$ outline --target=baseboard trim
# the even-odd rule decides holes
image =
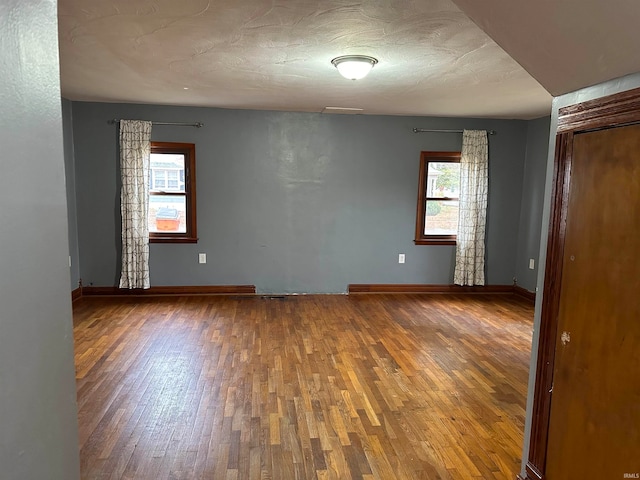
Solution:
[[[74,302],[82,297],[82,287],[79,287],[71,291],[71,296],[72,302]]]
[[[82,296],[147,296],[178,295],[254,295],[257,288],[253,285],[208,285],[206,286],[154,286],[148,289],[123,289],[116,287],[100,287],[88,286],[82,287]]]
[[[473,286],[446,285],[428,284],[350,284],[348,287],[348,294],[357,293],[513,293],[513,286],[509,285]]]
[[[154,286],[148,289],[121,289],[117,287],[105,287],[85,286],[77,288],[71,292],[73,302],[83,297],[94,296],[151,296],[174,295],[256,295],[256,285],[208,285],[206,286]],[[348,294],[365,294],[400,293],[409,294],[430,293],[434,294],[453,293],[482,293],[505,294],[514,294],[535,303],[535,293],[516,285],[500,285],[470,286],[427,284],[348,284]]]
[[[514,285],[513,288],[513,293],[514,293],[534,303],[536,298],[536,293],[528,290],[518,285]]]
[[[410,294],[423,293],[479,293],[514,294],[518,295],[530,301],[535,301],[535,293],[528,291],[522,287],[511,285],[460,286],[456,285],[419,284],[350,284],[348,287],[348,294],[365,294],[398,293]]]

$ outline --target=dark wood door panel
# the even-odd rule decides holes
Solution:
[[[571,175],[562,271],[547,457],[546,480],[579,478],[615,479],[640,472],[640,234],[640,126],[629,126],[574,135]]]

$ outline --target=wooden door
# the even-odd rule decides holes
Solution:
[[[561,279],[545,480],[596,479],[600,480],[634,478],[640,473],[640,126],[635,125],[573,135],[573,142]]]

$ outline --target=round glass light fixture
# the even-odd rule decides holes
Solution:
[[[338,70],[343,77],[353,80],[362,79],[370,72],[374,65],[378,63],[377,59],[369,56],[357,55],[347,55],[334,58],[331,62]]]

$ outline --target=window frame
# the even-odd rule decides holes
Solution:
[[[166,192],[154,192],[150,187],[149,192],[149,198],[152,196],[173,195],[185,195],[186,228],[186,232],[171,233],[163,232],[149,232],[149,243],[197,243],[198,239],[197,234],[196,193],[195,148],[195,144],[191,143],[167,142],[151,142],[151,154],[180,154],[184,156],[184,165],[185,169],[184,176],[185,192],[173,191],[167,188]],[[168,175],[165,174],[165,186],[168,186]],[[151,169],[150,167],[150,180],[153,182]],[[180,182],[180,177],[178,174],[178,182]]]
[[[432,200],[459,200],[455,197],[427,197],[427,180],[429,163],[460,163],[461,152],[443,151],[422,151],[420,159],[419,181],[417,203],[416,224],[414,242],[417,245],[456,245],[457,235],[425,234],[426,214],[426,209],[427,201]]]

